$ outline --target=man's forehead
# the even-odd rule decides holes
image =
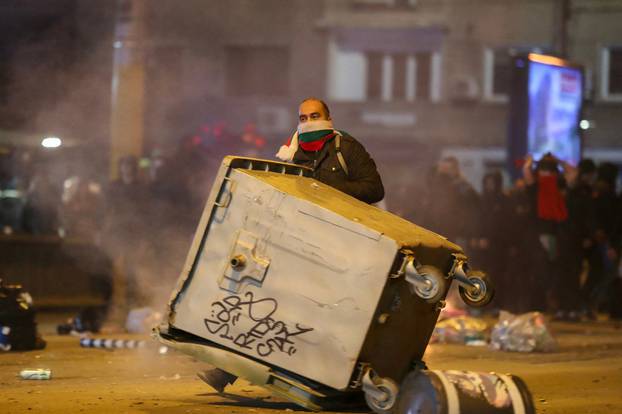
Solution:
[[[323,107],[320,101],[314,100],[307,100],[303,102],[302,102],[299,107],[299,114],[310,113],[316,112],[323,113]]]

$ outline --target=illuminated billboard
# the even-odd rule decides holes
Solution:
[[[583,97],[583,73],[581,68],[564,60],[545,55],[529,54],[528,56],[515,59],[510,101],[510,110],[509,153],[515,167],[530,153],[536,161],[549,152],[561,160],[576,166],[581,159],[582,143],[579,125],[581,117]]]

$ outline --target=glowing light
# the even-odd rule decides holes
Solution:
[[[533,62],[535,62],[552,65],[559,66],[567,66],[566,62],[564,60],[552,56],[536,54],[535,53],[531,53],[529,54],[528,55],[528,59]]]
[[[582,130],[586,130],[590,128],[590,126],[591,126],[589,121],[584,119],[580,121],[579,125]]]
[[[62,145],[62,141],[60,138],[56,137],[46,137],[41,141],[41,145],[46,148],[56,148],[61,146]]]

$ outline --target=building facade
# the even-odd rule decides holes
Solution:
[[[269,155],[295,129],[297,103],[306,96],[323,97],[330,105],[336,127],[346,130],[366,144],[378,162],[390,186],[401,186],[403,180],[416,180],[440,155],[458,154],[475,182],[487,168],[502,167],[507,136],[508,100],[511,55],[530,52],[565,53],[569,59],[586,67],[585,117],[591,124],[584,134],[587,153],[622,163],[622,134],[619,126],[622,112],[622,0],[245,0],[150,0],[145,3],[146,34],[139,46],[144,53],[145,89],[145,152],[153,147],[174,148],[180,138],[223,125],[234,134],[242,134],[250,123],[268,142],[263,155]],[[31,20],[45,12],[60,24],[26,49],[11,48],[10,59],[0,65],[0,112],[39,128],[55,124],[79,136],[96,136],[105,142],[110,126],[110,89],[116,8],[135,0],[96,2],[80,0],[55,0],[42,9],[31,0],[21,14]],[[61,69],[43,70],[40,75],[47,88],[34,87],[26,58],[42,48],[49,50],[49,39],[61,39],[69,50],[70,64],[60,60]],[[36,117],[24,116],[20,108],[41,95]],[[15,77],[33,93],[15,101]],[[53,67],[55,54],[47,52]]]
[[[427,166],[437,157],[451,152],[459,156],[476,180],[487,168],[502,167],[507,136],[508,98],[512,55],[531,52],[559,54],[565,50],[568,59],[585,66],[586,100],[584,116],[592,125],[584,134],[588,154],[606,154],[622,163],[622,135],[619,127],[622,114],[622,38],[622,0],[326,0],[322,2],[274,0],[221,2],[192,0],[182,3],[163,0],[151,12],[150,38],[154,45],[150,60],[152,118],[169,122],[168,128],[156,127],[163,135],[156,139],[166,140],[182,125],[191,127],[205,121],[224,120],[234,130],[242,130],[245,123],[252,121],[274,146],[288,136],[296,125],[296,105],[305,96],[318,96],[328,100],[337,127],[345,129],[367,144],[387,174],[413,179],[412,174],[394,173],[397,168],[412,173],[414,166]]]

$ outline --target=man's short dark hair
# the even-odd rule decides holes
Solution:
[[[327,104],[322,100],[314,97],[308,97],[301,102],[301,104],[306,102],[309,101],[316,101],[320,103],[325,111],[327,116],[330,116],[330,111]]]

